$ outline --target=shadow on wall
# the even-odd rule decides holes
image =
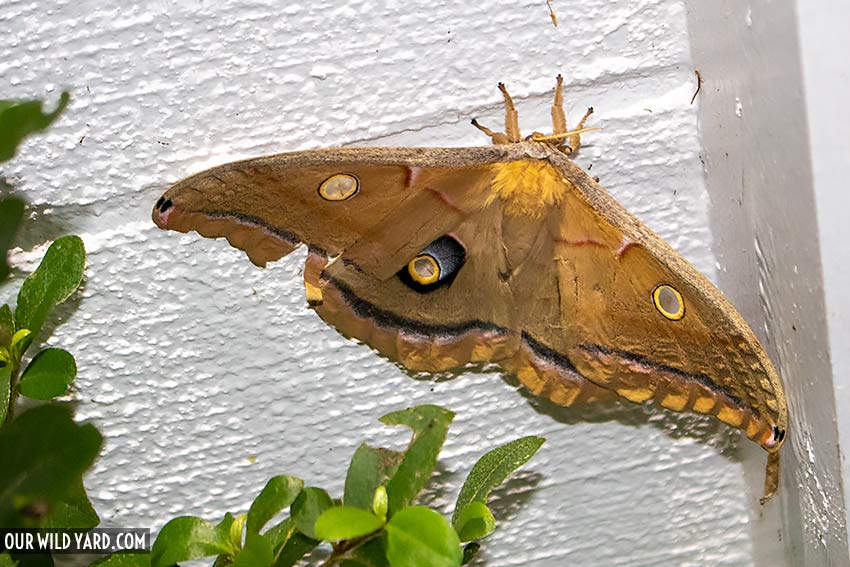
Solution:
[[[401,371],[415,380],[439,383],[451,381],[472,373],[497,373],[509,385],[525,398],[535,411],[564,424],[616,422],[630,427],[639,428],[647,426],[653,427],[673,439],[691,438],[702,444],[715,448],[719,453],[732,462],[741,463],[743,458],[737,442],[741,437],[740,432],[725,425],[712,416],[686,412],[675,412],[657,405],[616,401],[592,405],[569,407],[559,406],[548,400],[534,395],[521,385],[516,377],[503,371],[495,364],[479,365],[452,371],[433,373],[412,371],[372,350],[372,354],[392,363]]]

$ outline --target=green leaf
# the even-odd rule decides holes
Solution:
[[[228,512],[220,523],[216,527],[224,533],[227,533],[230,550],[234,553],[242,547],[243,535],[245,525],[247,517],[245,513],[235,517]]]
[[[57,108],[51,113],[43,113],[43,102],[39,100],[23,101],[14,101],[6,100],[0,101],[0,162],[7,161],[13,157],[20,143],[27,135],[46,129],[67,107],[70,97],[69,93],[62,92]]]
[[[15,553],[9,555],[16,563],[17,567],[56,567],[56,565],[51,554],[13,554]]]
[[[55,306],[65,301],[78,287],[82,279],[85,265],[85,250],[82,240],[76,236],[70,235],[59,238],[51,244],[39,266],[24,282],[19,292],[15,314],[17,329],[30,329],[34,335],[39,332],[46,318]]]
[[[152,567],[169,567],[180,561],[184,561],[222,554],[231,554],[234,550],[230,547],[229,536],[229,524],[224,529],[198,517],[184,516],[170,520],[162,529],[152,547],[150,557]]]
[[[404,425],[413,429],[413,437],[396,471],[386,486],[389,498],[389,517],[409,505],[426,484],[436,465],[437,457],[446,438],[454,413],[438,406],[430,405],[423,405],[382,416],[381,422],[388,425]]]
[[[263,536],[273,546],[275,560],[274,567],[291,567],[318,545],[319,541],[310,538],[298,532],[293,519],[289,517],[267,531]]]
[[[12,335],[10,350],[10,355],[15,364],[19,363],[24,353],[32,343],[34,339],[33,333],[28,329],[19,329]]]
[[[384,521],[386,520],[388,509],[388,496],[386,488],[383,486],[378,486],[375,491],[371,508],[373,513]]]
[[[151,567],[151,560],[149,554],[137,554],[117,553],[98,560],[91,564],[92,567]]]
[[[298,533],[294,523],[291,517],[287,517],[279,523],[268,529],[263,535],[275,548],[282,545],[291,537],[292,533]]]
[[[312,539],[318,539],[315,532],[314,528],[316,521],[324,511],[334,506],[333,502],[327,492],[322,489],[314,487],[308,487],[303,489],[291,506],[291,515],[295,522],[297,529],[302,533]]]
[[[375,448],[364,443],[359,446],[351,460],[346,477],[343,501],[347,506],[353,506],[367,510],[371,508],[373,497],[376,489],[387,481],[396,471],[403,457],[403,453],[381,448]]]
[[[455,528],[459,531],[458,518],[461,511],[472,502],[480,502],[485,504],[491,490],[495,487],[503,483],[508,476],[524,464],[535,454],[545,441],[543,437],[529,436],[515,440],[490,451],[479,459],[473,467],[462,487],[458,497],[452,521]]]
[[[385,538],[379,538],[367,542],[357,548],[350,554],[351,561],[342,561],[342,567],[390,567],[386,557],[385,544]]]
[[[7,553],[2,553],[0,556],[0,567],[15,567],[19,564]]]
[[[6,279],[9,273],[9,267],[7,261],[7,253],[14,243],[14,239],[24,215],[24,201],[15,198],[0,199],[0,284]]]
[[[253,533],[258,534],[268,521],[281,511],[293,503],[303,488],[303,481],[297,477],[286,475],[280,475],[270,479],[256,499],[252,503],[247,516],[247,534]]]
[[[233,563],[233,567],[268,567],[272,565],[274,560],[273,555],[273,551],[271,543],[257,533],[247,534],[244,548],[238,553]]]
[[[7,364],[0,368],[0,428],[5,422],[9,408],[11,389],[11,365]]]
[[[387,558],[393,567],[460,567],[462,559],[462,552],[457,534],[450,524],[438,513],[426,507],[416,506],[403,509],[393,516],[386,526],[386,552]]]
[[[473,560],[480,550],[481,546],[478,542],[473,541],[464,546],[463,551],[463,555],[462,564],[465,565],[469,563]]]
[[[476,540],[485,537],[494,531],[495,527],[495,519],[492,513],[483,502],[473,501],[464,507],[453,521],[453,523],[461,541],[464,542]]]
[[[331,542],[357,538],[374,532],[382,528],[384,522],[374,514],[352,506],[342,506],[331,508],[322,513],[315,523],[314,530],[318,539]]]
[[[23,374],[18,387],[22,394],[33,399],[48,400],[66,393],[69,386],[76,376],[77,370],[76,364],[73,356],[65,350],[57,348],[48,348],[38,353],[29,364]]]
[[[89,424],[78,425],[73,421],[69,407],[55,404],[37,407],[24,412],[0,432],[0,454],[4,463],[0,470],[0,527],[34,527],[43,517],[31,514],[31,510],[50,508],[56,503],[74,492],[78,486],[83,472],[89,468],[99,453],[102,443],[102,437],[95,427]]]
[[[71,487],[65,497],[56,502],[42,523],[40,527],[45,528],[72,528],[89,529],[97,526],[100,520],[88,497],[81,479],[75,485]]]
[[[0,347],[4,347],[8,349],[11,345],[11,338],[15,332],[14,319],[9,305],[5,304],[0,307]]]

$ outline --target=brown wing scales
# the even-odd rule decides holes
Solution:
[[[425,292],[414,290],[396,275],[383,278],[360,269],[356,263],[337,260],[325,269],[322,277],[325,300],[315,311],[326,321],[349,335],[361,340],[411,369],[440,371],[475,363],[501,360],[516,351],[518,339],[513,331],[515,317],[510,289],[499,275],[505,264],[498,260],[501,243],[498,239],[501,205],[495,202],[476,214],[474,222],[461,222],[456,226],[445,227],[466,247],[466,259],[451,284]],[[407,254],[395,269],[400,271],[418,250]],[[442,234],[428,231],[426,241],[435,239]],[[372,242],[376,250],[386,247],[382,242]],[[364,239],[359,245],[365,248],[369,241]]]

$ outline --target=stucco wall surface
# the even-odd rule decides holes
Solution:
[[[588,136],[579,159],[614,195],[709,276],[714,276],[711,229],[692,94],[695,87],[683,4],[672,0],[561,0],[553,4],[561,26],[551,25],[544,0],[275,3],[271,1],[183,2],[154,1],[135,6],[117,1],[4,2],[0,3],[2,96],[56,98],[63,87],[73,90],[73,103],[49,134],[30,140],[5,173],[32,205],[33,214],[14,256],[16,286],[44,252],[43,243],[67,232],[81,233],[90,254],[86,283],[48,342],[74,352],[80,369],[75,391],[79,418],[94,420],[106,436],[106,448],[86,484],[105,524],[158,527],[175,514],[193,514],[215,519],[226,511],[242,512],[272,474],[292,473],[340,494],[347,461],[361,440],[404,444],[406,434],[377,424],[380,414],[419,403],[438,403],[458,412],[429,501],[447,511],[474,460],[490,447],[525,434],[544,435],[549,441],[526,469],[495,495],[498,529],[486,544],[477,565],[665,566],[754,565],[752,536],[762,519],[756,503],[763,479],[745,476],[744,467],[762,468],[761,452],[741,452],[745,441],[715,422],[632,405],[568,411],[535,401],[495,374],[471,373],[443,381],[415,379],[366,347],[343,338],[306,308],[300,276],[304,255],[299,252],[261,271],[224,242],[156,230],[149,209],[169,182],[213,164],[272,152],[339,145],[481,145],[488,141],[467,123],[472,116],[493,127],[502,120],[496,82],[506,81],[519,107],[524,132],[547,131],[554,75],[565,74],[569,114],[574,122],[590,104],[596,109],[592,124],[605,128]]]
[[[846,189],[850,168],[850,110],[846,102],[850,99],[850,71],[844,54],[850,49],[850,41],[844,25],[850,18],[850,4],[821,0],[814,2],[799,0],[797,4],[801,42],[802,67],[804,71],[813,177],[817,200],[817,211],[826,296],[824,314],[829,327],[830,356],[835,384],[838,429],[843,450],[840,454],[845,504],[850,501],[850,464],[847,447],[850,442],[850,301],[846,291],[850,286],[850,250],[846,245],[850,238],[850,224],[846,223],[850,202],[850,194]],[[850,521],[850,515],[846,515],[845,528]]]
[[[842,161],[832,171],[824,165],[841,152],[827,149],[823,139],[847,126],[840,113],[829,110],[842,105],[840,76],[815,73],[815,69],[829,64],[834,37],[822,27],[813,38],[810,10],[842,22],[828,0],[807,5],[759,0],[743,3],[732,0],[709,4],[697,0],[687,3],[693,59],[706,79],[700,106],[700,125],[710,196],[720,285],[756,329],[762,331],[763,343],[781,369],[789,406],[789,438],[784,449],[780,497],[765,509],[781,510],[781,523],[785,526],[783,542],[790,565],[850,566],[842,489],[840,449],[837,427],[846,427],[846,398],[837,397],[841,386],[841,365],[846,347],[835,342],[834,296],[844,290],[836,280],[834,266],[844,252],[834,239],[841,224],[827,214],[816,215],[825,198],[837,199],[828,192],[829,173],[841,176]],[[767,566],[778,549],[768,537],[755,537],[756,555]],[[757,526],[767,536],[773,531],[769,520]],[[787,132],[795,132],[790,144],[781,143]],[[829,114],[830,128],[820,126],[825,113]],[[822,80],[837,85],[824,93]],[[830,211],[841,211],[839,200]]]

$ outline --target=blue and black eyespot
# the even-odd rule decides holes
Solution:
[[[444,235],[431,243],[398,272],[398,277],[409,287],[421,293],[429,292],[442,286],[450,284],[454,279],[465,261],[465,248],[453,237]]]

